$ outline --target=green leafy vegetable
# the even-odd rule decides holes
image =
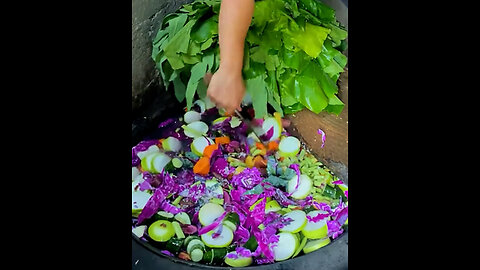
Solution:
[[[267,113],[269,106],[282,115],[294,113],[306,108],[316,113],[324,111],[338,115],[344,109],[344,104],[337,96],[338,92],[337,81],[347,62],[347,57],[341,53],[346,47],[347,32],[336,19],[334,10],[317,0],[262,0],[255,2],[254,15],[245,42],[243,73],[247,90],[253,104],[256,118],[263,118]],[[219,66],[218,19],[221,0],[196,0],[164,18],[162,25],[153,41],[152,55],[166,90],[172,82],[177,100],[181,101],[185,100],[189,109],[196,94],[201,98],[206,96],[206,85],[200,82],[206,72],[215,72]]]

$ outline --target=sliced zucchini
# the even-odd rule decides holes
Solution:
[[[139,237],[139,238],[143,236],[146,230],[147,226],[145,225],[141,225],[137,227],[133,229],[132,228],[132,232],[138,237]]]
[[[282,216],[285,218],[289,218],[293,220],[288,224],[279,230],[283,232],[288,232],[295,233],[299,232],[304,228],[307,223],[306,213],[304,211],[300,210],[294,210]]]
[[[312,192],[313,188],[313,182],[308,175],[304,174],[301,174],[299,184],[297,190],[295,190],[295,187],[297,183],[297,175],[296,175],[290,179],[287,185],[287,192],[292,194],[290,196],[296,199],[304,199]]]
[[[236,251],[233,251],[228,254],[234,254],[239,257],[235,259],[225,257],[225,263],[230,266],[235,267],[245,267],[251,265],[253,261],[252,257],[245,257],[238,255]]]
[[[179,212],[181,213],[177,213],[174,217],[175,219],[176,220],[182,224],[186,224],[190,225],[191,223],[191,221],[188,214],[184,212]]]
[[[184,134],[189,137],[193,138],[197,138],[198,137],[203,136],[207,133],[208,129],[208,125],[201,121],[194,121],[187,125],[182,126],[182,127],[184,130]]]
[[[326,238],[316,240],[312,240],[308,241],[303,249],[303,252],[306,254],[312,252],[321,248],[327,245],[331,242],[330,238],[326,237]]]
[[[200,113],[196,111],[189,111],[184,114],[184,119],[185,123],[189,124],[196,121],[200,121],[201,119],[201,113]]]
[[[182,144],[177,138],[173,137],[169,137],[162,141],[162,146],[165,151],[169,151],[176,152],[180,151],[182,148]]]
[[[215,203],[207,203],[201,207],[199,211],[198,218],[200,222],[203,226],[206,226],[212,224],[216,219],[222,215],[225,211],[223,207]]]
[[[273,248],[273,250],[275,261],[282,261],[287,259],[291,257],[299,246],[299,242],[298,238],[293,235],[292,233],[287,232],[283,232],[278,234],[279,238],[279,240]]]
[[[171,222],[164,220],[158,220],[151,224],[148,229],[148,233],[149,237],[155,241],[160,242],[165,242],[175,235],[175,231]]]
[[[269,140],[266,141],[268,142],[277,140],[280,136],[282,131],[282,127],[281,123],[279,123],[275,117],[269,117],[265,119],[262,125],[263,132],[266,133],[273,127],[273,134]]]
[[[277,211],[281,210],[281,207],[276,200],[272,200],[268,202],[267,201],[265,208],[265,213],[273,212],[277,212]]]
[[[316,222],[307,221],[307,223],[304,228],[303,226],[302,232],[305,237],[312,239],[319,239],[324,238],[326,237],[328,233],[328,229],[327,225],[328,217],[323,219]],[[319,214],[327,214],[327,212],[325,211],[320,210],[316,210],[308,213],[307,216],[311,217],[313,218]]]
[[[279,144],[279,148],[278,150],[280,154],[280,156],[287,157],[294,157],[299,153],[300,149],[300,142],[297,138],[292,136],[289,136],[282,139]]]
[[[233,240],[233,234],[232,230],[228,227],[223,225],[220,235],[215,238],[213,238],[213,234],[214,234],[216,230],[213,230],[201,235],[201,238],[205,245],[212,248],[216,248],[227,247]]]
[[[209,138],[204,136],[200,136],[200,137],[195,138],[191,144],[191,149],[194,154],[202,158],[204,149],[209,145],[213,144],[215,142]]]

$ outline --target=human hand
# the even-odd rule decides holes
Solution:
[[[234,113],[235,110],[242,111],[240,106],[244,96],[245,92],[245,86],[243,78],[241,72],[232,72],[231,70],[219,68],[217,72],[213,75],[209,73],[205,75],[205,81],[208,86],[207,95],[212,102],[216,104],[217,108],[221,108],[225,109],[226,113],[230,115]]]

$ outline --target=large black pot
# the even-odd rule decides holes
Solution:
[[[265,265],[247,267],[244,269],[269,270],[292,269],[348,269],[348,232],[346,232],[325,247],[314,252],[281,262]],[[164,119],[176,116],[181,115],[184,104],[179,104],[171,94],[171,90],[166,93],[164,89],[159,89],[145,99],[150,100],[144,103],[139,109],[135,110],[132,119],[132,147],[142,140],[149,134],[156,129],[156,125]],[[141,240],[132,233],[132,269],[143,269],[148,270],[155,269],[170,270],[205,269],[232,269],[227,267],[212,266],[186,261],[180,259],[167,256],[161,253],[159,249]],[[336,10],[338,20],[344,25],[348,27],[348,0],[324,0],[322,1]],[[335,168],[331,168],[335,174],[340,175],[341,173],[335,171]]]

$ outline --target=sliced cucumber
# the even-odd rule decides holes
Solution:
[[[307,220],[307,224],[305,226],[302,230],[303,235],[308,238],[311,239],[319,239],[324,238],[326,237],[328,233],[328,229],[327,225],[328,218],[323,219],[316,222],[312,222]],[[311,217],[312,218],[316,217],[319,214],[327,214],[327,212],[322,210],[316,210],[308,213],[307,216]]]
[[[200,137],[195,138],[191,144],[191,149],[194,154],[202,158],[204,149],[209,145],[214,144],[214,141],[209,138],[204,136],[200,136]]]
[[[164,220],[158,220],[151,224],[148,229],[148,233],[151,239],[158,242],[165,242],[175,235],[175,231],[171,222]]]
[[[295,252],[292,256],[292,258],[296,257],[302,250],[305,246],[307,242],[308,238],[307,237],[303,237],[303,238],[300,243],[299,247],[297,248]]]
[[[191,236],[187,236],[185,239],[183,245],[184,243],[185,248],[187,248],[189,243],[191,242],[189,241],[196,240],[194,239],[199,240],[201,241],[199,236],[193,235],[189,235]]]
[[[277,212],[277,211],[281,210],[281,207],[276,200],[272,200],[268,202],[267,201],[265,208],[265,213],[273,212]]]
[[[289,136],[282,139],[279,144],[279,149],[278,149],[280,156],[287,157],[293,157],[297,155],[299,153],[300,149],[300,142],[297,138],[292,136]]]
[[[212,125],[214,125],[222,122],[228,118],[229,117],[220,117],[216,119],[212,122]]]
[[[230,266],[235,267],[245,267],[251,265],[253,261],[252,257],[244,257],[239,255],[236,251],[233,251],[228,254],[234,254],[238,256],[238,258],[234,259],[226,257],[225,258],[225,263]]]
[[[173,166],[178,169],[179,167],[180,169],[183,165],[183,162],[178,158],[173,158],[172,161]]]
[[[303,252],[306,254],[312,252],[321,248],[327,245],[331,242],[330,238],[327,237],[327,238],[315,240],[312,240],[308,241],[303,249]]]
[[[201,238],[205,245],[212,248],[216,248],[227,247],[233,240],[233,234],[232,230],[228,227],[223,225],[220,235],[215,238],[213,238],[213,234],[217,230],[213,230],[201,235]]]
[[[279,240],[273,248],[273,250],[275,261],[282,261],[287,259],[291,257],[299,246],[299,242],[298,238],[293,235],[292,233],[287,232],[283,232],[278,234],[279,238]]]
[[[202,249],[202,251],[205,247],[205,244],[199,239],[193,239],[189,241],[186,249],[189,254],[195,249]]]
[[[151,152],[149,153],[141,159],[141,166],[144,171],[153,172],[152,161],[160,152]]]
[[[217,263],[223,261],[227,253],[227,248],[213,248],[208,250],[204,253],[203,260],[204,262],[208,264]]]
[[[201,207],[199,211],[198,218],[200,222],[203,226],[206,226],[212,224],[216,219],[222,215],[225,211],[223,207],[215,203],[207,203]]]
[[[266,142],[278,140],[277,139],[280,137],[282,131],[282,127],[281,123],[279,123],[275,117],[269,117],[265,119],[262,125],[262,127],[264,134],[267,133],[273,126],[273,133],[272,137]]]
[[[147,226],[146,225],[142,225],[137,227],[133,229],[132,228],[132,232],[139,238],[143,236],[146,230]]]
[[[184,114],[184,122],[188,124],[196,121],[200,121],[201,119],[201,113],[200,113],[196,111],[189,111]]]
[[[185,129],[184,130],[184,134],[189,137],[194,138],[202,136],[206,134],[208,130],[208,125],[201,121],[195,121],[181,128]]]
[[[289,213],[286,214],[282,217],[287,218],[291,218],[292,220],[289,224],[280,229],[280,231],[284,232],[288,232],[295,233],[300,232],[307,223],[306,213],[304,211],[298,210],[294,210]]]
[[[148,201],[152,195],[144,191],[138,191],[140,190],[136,191],[133,191],[132,194],[132,209],[143,209]]]
[[[152,153],[159,152],[160,152],[160,150],[158,146],[156,145],[151,145],[147,150],[140,152],[137,153],[137,156],[141,159],[142,159],[148,155]]]
[[[240,223],[238,214],[233,212],[232,212],[228,214],[223,221],[222,224],[230,228],[233,232],[236,231],[237,227],[239,224]]]
[[[165,151],[170,151],[177,152],[182,149],[182,144],[177,138],[173,137],[169,137],[162,141],[162,146]]]
[[[177,238],[180,239],[186,238],[185,237],[185,236],[182,229],[180,225],[177,221],[173,221],[172,224],[173,227]]]
[[[304,199],[312,192],[313,188],[313,182],[308,175],[304,174],[301,174],[299,184],[297,189],[295,192],[295,187],[297,183],[297,175],[296,175],[290,179],[287,185],[287,192],[292,194],[290,196],[296,199]]]
[[[141,174],[137,167],[132,167],[132,180],[133,182],[136,178],[137,177]]]
[[[171,158],[165,154],[163,153],[157,153],[153,158],[151,162],[151,171],[155,173],[161,173],[164,168],[171,160]]]
[[[175,216],[171,213],[164,211],[158,211],[157,214],[162,217],[166,219],[170,219],[174,217]]]
[[[184,212],[179,212],[181,213],[177,213],[174,217],[175,219],[176,220],[182,224],[186,224],[190,225],[191,223],[191,221],[188,214]]]
[[[198,262],[202,260],[204,252],[200,249],[195,249],[189,254],[190,256],[192,261],[194,262]]]

